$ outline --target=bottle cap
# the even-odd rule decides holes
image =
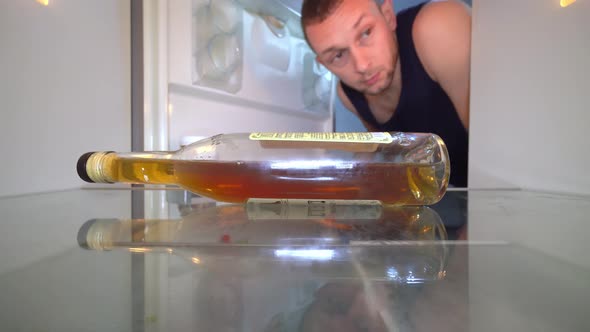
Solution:
[[[90,152],[83,154],[79,159],[77,163],[77,172],[81,179],[87,182],[91,183],[95,183],[96,182],[92,180],[88,174],[87,169],[87,163],[88,159],[96,152]]]
[[[77,171],[80,178],[87,182],[94,183],[111,183],[104,173],[103,164],[104,166],[105,157],[114,151],[105,151],[103,152],[90,152],[86,153],[79,158],[77,165]]]

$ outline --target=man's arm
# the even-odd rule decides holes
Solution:
[[[412,32],[417,53],[427,72],[433,80],[439,83],[451,100],[464,127],[469,128],[470,63],[471,41],[471,16],[469,8],[462,3],[451,0],[446,1],[437,1],[425,5],[416,18]]]
[[[361,118],[358,112],[344,92],[340,83],[338,83],[337,86],[337,92],[338,96],[345,107],[346,108],[350,111],[357,116],[364,126],[369,132],[374,132],[378,131],[377,128],[376,128]]]

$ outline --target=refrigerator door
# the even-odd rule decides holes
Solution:
[[[157,105],[152,105],[152,115],[145,118],[145,130],[146,140],[150,137],[160,137],[160,145],[153,145],[158,149],[173,149],[190,142],[191,138],[206,137],[221,133],[263,131],[333,131],[333,104],[335,93],[335,81],[332,74],[316,63],[314,54],[292,26],[299,26],[298,14],[279,1],[266,8],[282,8],[290,14],[291,25],[279,11],[263,12],[254,9],[262,7],[254,1],[238,0],[177,0],[172,1],[159,1],[151,16],[144,13],[144,33],[154,41],[151,49],[147,46],[145,67],[159,74],[151,75],[152,83],[146,78],[146,87],[153,86],[152,92],[159,96]]]

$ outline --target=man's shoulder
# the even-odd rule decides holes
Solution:
[[[424,4],[420,9],[416,17],[412,28],[412,32],[414,39],[421,39],[439,36],[455,24],[462,24],[467,20],[471,21],[471,11],[469,7],[458,0],[439,0],[437,1],[430,1]]]
[[[446,63],[445,57],[455,57],[455,53],[460,52],[463,47],[468,43],[465,39],[470,37],[471,14],[468,6],[457,0],[445,0],[441,1],[432,1],[424,4],[417,15],[412,28],[412,38],[418,55],[429,75],[434,78],[435,62]]]

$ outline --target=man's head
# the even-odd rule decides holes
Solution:
[[[361,92],[369,94],[379,94],[389,87],[392,81],[398,56],[397,49],[397,40],[395,36],[396,18],[390,0],[305,0],[302,9],[302,26],[307,42],[317,55],[317,60],[348,85]]]

